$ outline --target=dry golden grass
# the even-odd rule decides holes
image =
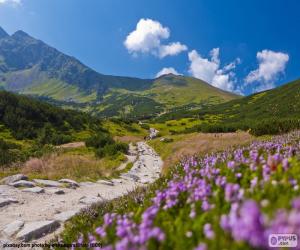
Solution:
[[[100,159],[96,159],[94,156],[88,155],[68,154],[60,153],[54,153],[43,157],[39,159],[37,158],[33,158],[27,161],[22,169],[22,173],[27,175],[31,178],[41,178],[57,180],[63,178],[68,178],[73,179],[79,181],[92,181],[100,179],[113,176],[118,173],[117,169],[124,159],[124,157],[120,155],[119,157],[112,159],[106,158]]]
[[[224,150],[233,146],[245,144],[250,143],[254,138],[254,137],[244,132],[239,132],[235,133],[222,133],[218,134],[198,133],[194,133],[185,135],[169,136],[174,139],[174,142],[168,143],[160,142],[158,137],[155,141],[150,143],[162,156],[164,160],[164,167],[163,172],[166,173],[170,166],[175,164],[183,157],[193,155],[204,155],[208,153]]]
[[[126,143],[131,143],[129,142],[135,143],[141,141],[145,140],[143,139],[145,138],[141,135],[142,136],[134,135],[128,135],[124,136],[116,136],[113,138],[117,141],[118,141]]]

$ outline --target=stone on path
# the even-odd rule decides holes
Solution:
[[[46,193],[54,194],[58,194],[58,195],[62,194],[66,194],[65,193],[63,189],[55,188],[48,188],[47,190],[46,188]]]
[[[98,180],[97,183],[111,186],[114,186],[114,183],[112,181],[104,180]]]
[[[15,199],[11,198],[0,198],[0,207],[2,207],[8,205],[12,203],[17,203],[19,202]]]
[[[33,187],[37,185],[33,182],[24,180],[18,180],[20,181],[13,182],[9,184],[10,186],[17,187]]]
[[[64,222],[68,220],[77,214],[79,211],[74,210],[70,210],[70,211],[61,212],[61,213],[55,215],[54,218],[55,220],[59,221]]]
[[[18,240],[21,240],[27,242],[33,239],[37,239],[57,229],[60,225],[58,221],[52,220],[44,220],[46,221],[41,221],[29,222],[25,224],[23,228],[16,236]]]
[[[34,187],[30,188],[26,188],[22,190],[23,192],[38,193],[44,193],[44,189],[40,187]]]
[[[24,225],[24,221],[18,220],[17,220],[5,226],[4,230],[3,228],[3,233],[8,236],[10,237],[17,233],[23,226]]]
[[[86,204],[86,205],[90,205],[94,203],[96,203],[104,200],[101,197],[89,196],[88,197],[84,196],[80,198],[79,203]]]
[[[35,182],[46,187],[63,187],[63,184],[57,181],[50,180],[38,179],[34,179],[34,183]]]
[[[71,187],[79,187],[79,185],[76,181],[69,179],[60,179],[59,182],[61,183],[65,183],[69,185]]]
[[[1,181],[0,179],[0,183],[7,184],[7,185],[13,182],[19,181],[22,180],[28,180],[28,177],[22,174],[15,174],[17,175],[8,176],[4,178]]]
[[[89,181],[85,181],[87,182],[80,182],[79,185],[84,187],[94,185],[94,183]]]

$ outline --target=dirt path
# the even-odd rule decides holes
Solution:
[[[0,249],[4,242],[33,242],[36,238],[38,242],[43,242],[49,238],[48,234],[54,231],[57,232],[63,228],[64,221],[71,218],[83,208],[85,208],[96,202],[113,199],[129,192],[138,186],[153,182],[159,177],[163,163],[160,157],[144,142],[139,142],[135,151],[136,159],[131,170],[126,173],[122,174],[120,178],[109,181],[100,180],[95,183],[88,182],[74,183],[49,182],[41,182],[37,179],[33,184],[33,188],[22,189],[14,187],[10,185],[0,185]],[[65,187],[68,183],[69,188]]]

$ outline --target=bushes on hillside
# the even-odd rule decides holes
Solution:
[[[35,139],[39,138],[39,141],[44,144],[48,143],[55,144],[65,143],[70,141],[70,134],[74,131],[78,131],[83,130],[94,125],[98,127],[100,123],[98,119],[91,117],[86,114],[70,110],[64,110],[46,103],[20,95],[9,93],[4,91],[0,91],[0,123],[10,130],[13,136],[17,139]]]
[[[240,122],[228,123],[225,122],[221,123],[214,123],[212,124],[208,123],[204,123],[195,126],[191,128],[187,128],[183,133],[199,132],[208,133],[222,133],[235,132],[239,130],[248,131],[252,134],[256,136],[267,135],[274,135],[279,134],[286,133],[293,130],[300,129],[300,119],[282,119],[274,118],[272,119],[266,119],[258,121],[250,120],[245,120]]]
[[[127,153],[129,147],[126,143],[118,142],[114,141],[114,140],[109,134],[101,132],[98,132],[97,134],[93,136],[86,140],[86,146],[95,148],[95,153],[97,157],[101,158],[107,156],[114,156],[120,153]]]

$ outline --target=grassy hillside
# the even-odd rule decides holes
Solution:
[[[199,104],[205,102],[216,104],[235,99],[238,97],[237,95],[218,89],[207,83],[198,79],[191,77],[181,76],[177,76],[171,74],[165,75],[156,79],[154,83],[150,89],[144,92],[145,95],[152,96],[154,100],[165,105],[169,108],[177,106],[181,106],[189,104]]]
[[[213,132],[230,132],[235,131],[238,129],[246,130],[250,129],[256,135],[281,133],[300,127],[300,80],[294,81],[274,89],[258,93],[217,105],[193,110],[177,110],[163,115],[155,120],[158,122],[164,122],[170,119],[181,119],[184,117],[191,117],[199,119],[201,124],[185,131],[188,132],[194,131]]]
[[[121,138],[125,135],[141,138],[145,135],[145,131],[136,124],[119,120],[105,121],[92,117],[87,114],[72,110],[64,110],[44,102],[33,99],[26,96],[14,94],[0,90],[0,178],[4,176],[19,172],[25,173],[30,177],[52,178],[57,179],[67,176],[70,178],[92,180],[114,175],[118,174],[117,167],[126,159],[124,155],[128,149],[128,141]],[[75,141],[79,148],[71,148],[66,147],[60,148],[57,145]]]

